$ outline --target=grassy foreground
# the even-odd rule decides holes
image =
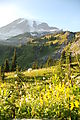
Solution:
[[[42,118],[61,120],[78,120],[80,117],[80,83],[79,70],[77,67],[71,68],[71,76],[70,74],[71,79],[69,79],[68,67],[63,65],[63,67],[62,67],[59,65],[53,67],[40,69],[36,70],[20,72],[16,73],[17,72],[9,73],[5,73],[5,79],[4,81],[0,81],[0,120],[10,120],[14,118],[16,119],[18,118],[22,119],[23,118],[30,119],[28,118],[44,119]]]

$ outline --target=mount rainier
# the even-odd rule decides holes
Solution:
[[[59,30],[59,29],[55,27],[50,27],[47,23],[43,22],[36,21],[34,20],[30,20],[22,18],[20,18],[7,25],[0,28],[0,40],[5,40],[11,37],[21,34],[28,32],[36,32],[40,33],[44,32],[48,32],[52,33],[60,31]]]

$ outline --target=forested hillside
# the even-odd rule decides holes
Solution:
[[[55,60],[60,58],[62,52],[65,47],[66,46],[70,43],[74,41],[75,41],[75,33],[70,32],[66,31],[68,32],[63,32],[52,34],[48,34],[42,37],[37,37],[33,38],[24,44],[24,45],[20,43],[20,44],[17,45],[17,42],[15,47],[13,43],[13,46],[6,45],[2,45],[1,43],[0,48],[0,65],[4,64],[5,60],[5,59],[9,59],[9,64],[11,64],[12,57],[14,52],[14,49],[16,49],[17,63],[22,69],[26,69],[30,67],[35,63],[35,64],[39,64],[36,66],[41,67],[45,67],[46,65],[47,60],[50,58],[51,58],[53,62],[53,64]],[[19,42],[19,36],[18,37],[16,36],[15,40],[17,40],[17,38]],[[12,37],[11,40],[13,40]],[[21,39],[21,34],[20,37]],[[23,39],[23,34],[22,37]]]

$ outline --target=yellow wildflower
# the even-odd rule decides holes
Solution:
[[[78,109],[79,105],[79,103],[76,99],[75,101],[75,105]]]
[[[71,110],[73,110],[74,106],[73,102],[71,102]]]

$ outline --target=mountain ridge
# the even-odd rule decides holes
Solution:
[[[7,25],[0,28],[0,40],[5,40],[9,38],[23,33],[28,32],[39,32],[37,33],[46,32],[52,32],[52,33],[56,31],[59,31],[59,28],[55,27],[50,26],[52,27],[50,27],[47,23],[43,22],[41,22],[34,20],[30,20],[22,18],[20,18],[12,22]]]

